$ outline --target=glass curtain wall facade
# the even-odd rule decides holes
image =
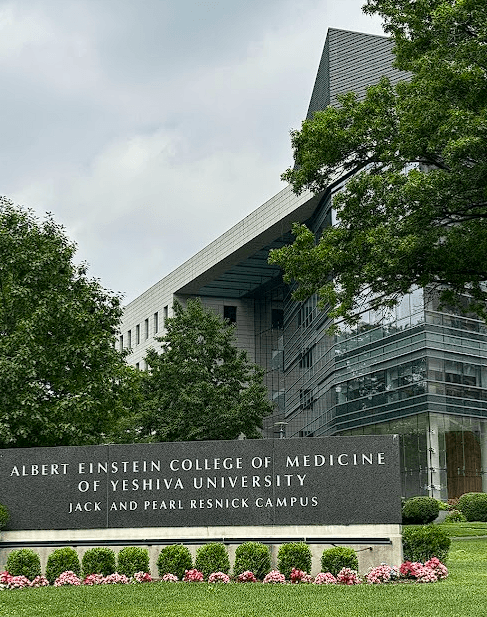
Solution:
[[[264,437],[305,437],[369,433],[398,433],[401,437],[401,462],[404,496],[431,494],[446,500],[472,490],[487,490],[487,331],[485,323],[441,310],[434,296],[416,288],[394,310],[378,313],[366,311],[356,329],[344,329],[338,337],[326,334],[330,323],[326,310],[319,310],[315,296],[302,303],[294,301],[278,267],[268,263],[269,251],[294,241],[289,229],[294,221],[306,223],[318,240],[324,228],[333,224],[332,198],[347,179],[343,177],[323,195],[293,196],[287,187],[132,303],[126,315],[119,346],[131,348],[131,362],[139,367],[150,342],[149,335],[161,332],[173,298],[200,297],[209,308],[236,325],[237,343],[265,372],[265,382],[276,411],[264,424]],[[392,42],[384,37],[329,29],[307,115],[338,103],[337,95],[353,90],[361,98],[366,88],[387,75],[394,84],[409,77],[393,67]]]
[[[281,435],[283,425],[278,423],[284,420],[285,404],[285,376],[283,370],[283,302],[287,287],[283,282],[280,275],[265,285],[260,287],[253,295],[254,303],[255,351],[256,363],[264,369],[266,385],[275,410],[272,416],[264,420],[264,437],[271,438]]]
[[[344,330],[337,336],[328,336],[327,329],[330,324],[326,312],[318,309],[316,296],[300,304],[291,299],[291,289],[282,284],[282,330],[271,358],[279,358],[281,377],[272,379],[278,384],[279,414],[273,421],[285,421],[285,437],[363,434],[398,433],[401,437],[401,468],[404,497],[427,494],[443,499],[454,498],[468,491],[487,491],[487,326],[481,321],[438,310],[438,302],[420,289],[412,290],[395,309],[380,313],[366,312],[356,328]],[[319,237],[324,225],[331,224],[331,200],[329,195],[307,224]]]
[[[467,492],[487,492],[487,420],[480,417],[428,412],[396,420],[365,426],[340,433],[349,435],[366,434],[386,434],[395,433],[400,435],[402,492],[404,496],[429,495],[444,500],[457,498]]]

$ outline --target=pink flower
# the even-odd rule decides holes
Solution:
[[[105,577],[104,582],[104,584],[127,584],[129,583],[129,579],[124,575],[116,572],[114,573],[109,575]]]
[[[263,583],[278,584],[283,584],[286,582],[284,574],[282,574],[277,570],[273,570],[267,574],[263,579]]]
[[[334,575],[329,572],[325,573],[321,572],[320,571],[315,578],[314,583],[317,584],[336,584],[337,580]]]
[[[300,582],[302,577],[305,573],[301,570],[293,567],[291,571],[290,576],[291,583],[298,583]]]
[[[30,586],[30,582],[28,578],[22,575],[18,575],[20,576],[12,576],[8,584],[8,588],[11,589],[18,589],[28,587]]]
[[[203,582],[204,578],[203,573],[194,568],[193,569],[187,570],[184,575],[183,580],[185,582]]]
[[[406,577],[415,579],[419,583],[426,583],[435,582],[440,579],[448,577],[448,569],[435,556],[424,564],[417,562],[405,562],[401,565],[400,570],[401,574]]]
[[[391,579],[393,571],[393,568],[384,564],[380,565],[370,569],[368,573],[365,575],[365,579],[368,584],[381,584],[389,582]]]
[[[36,587],[49,586],[49,582],[47,578],[46,577],[41,575],[34,578],[32,582],[30,584],[31,587]]]
[[[228,575],[220,571],[218,572],[211,573],[208,579],[208,583],[229,583],[230,579]]]
[[[9,583],[13,577],[5,570],[0,573],[0,584],[9,584]]]
[[[353,585],[360,584],[361,580],[356,570],[353,570],[349,568],[342,568],[337,576],[337,582],[341,584],[348,585]]]
[[[92,586],[95,585],[99,585],[103,584],[105,579],[103,575],[98,573],[94,573],[89,575],[84,579],[83,584]]]
[[[405,561],[400,567],[399,571],[402,576],[408,578],[416,578],[416,572],[418,567],[422,566],[422,564],[418,562]]]
[[[70,585],[77,586],[81,585],[81,581],[75,573],[71,571],[64,571],[55,581],[53,585],[57,587],[65,585]]]
[[[178,582],[179,580],[177,576],[171,573],[167,573],[163,575],[162,580],[165,582]]]
[[[448,570],[446,566],[436,557],[432,557],[429,561],[425,562],[425,567],[428,567],[433,570],[439,580],[446,579],[448,576]]]
[[[431,568],[421,565],[416,569],[416,579],[418,583],[428,583],[437,582],[438,579],[435,573]]]
[[[244,582],[242,583],[249,582],[257,582],[257,580],[253,572],[249,571],[246,571],[238,575],[237,580],[239,582]]]
[[[292,584],[303,583],[313,583],[313,577],[305,572],[299,569],[293,568],[290,574],[290,579]]]
[[[150,574],[151,573],[140,571],[135,573],[134,574],[132,578],[133,581],[139,583],[152,582],[152,578]]]

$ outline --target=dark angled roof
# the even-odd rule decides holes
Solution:
[[[384,76],[388,77],[393,84],[408,78],[408,73],[397,70],[392,65],[394,58],[392,51],[393,44],[389,38],[385,37],[336,29],[329,29],[325,43],[307,115],[308,119],[317,111],[323,110],[329,105],[337,105],[337,95],[353,91],[360,97],[364,96],[366,88],[378,82]]]

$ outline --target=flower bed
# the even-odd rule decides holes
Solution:
[[[406,561],[399,568],[385,564],[371,568],[364,577],[360,577],[355,569],[343,568],[336,577],[329,572],[317,574],[315,578],[300,569],[292,568],[289,581],[277,570],[270,571],[264,578],[262,584],[285,584],[348,585],[366,584],[373,585],[405,582],[422,583],[432,583],[447,578],[449,569],[434,556],[424,563]],[[129,578],[122,574],[116,573],[105,576],[101,574],[91,574],[82,581],[73,571],[65,571],[54,582],[55,587],[66,586],[121,584],[139,584],[153,581],[149,572],[138,572]],[[45,576],[37,576],[31,581],[24,576],[13,576],[6,571],[0,573],[0,589],[19,589],[35,587],[48,586],[49,582]],[[204,581],[203,573],[194,568],[186,571],[182,582],[200,583]],[[222,572],[215,572],[209,575],[207,582],[211,584],[220,583],[229,584],[232,579],[226,574]],[[258,583],[254,573],[250,571],[245,571],[232,580],[239,583],[245,582]],[[172,574],[168,573],[162,576],[162,582],[179,582],[178,577]]]
[[[129,578],[122,574],[116,573],[106,576],[106,577],[101,574],[90,574],[82,581],[73,571],[65,571],[55,580],[53,586],[57,587],[66,586],[74,586],[87,585],[89,586],[107,584],[122,584],[152,582],[152,578],[150,573],[142,572],[135,573],[133,577]],[[5,589],[16,589],[34,587],[49,586],[49,582],[47,578],[43,576],[37,576],[31,581],[24,576],[12,576],[6,571],[0,573],[0,588]]]

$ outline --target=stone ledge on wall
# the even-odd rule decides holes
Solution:
[[[312,574],[316,575],[320,570],[320,561],[323,550],[337,545],[350,547],[358,551],[359,571],[363,575],[370,567],[386,563],[399,566],[402,561],[402,542],[400,525],[353,525],[297,526],[246,526],[223,527],[167,528],[95,529],[89,530],[36,530],[3,532],[0,544],[0,569],[3,569],[10,551],[27,545],[40,555],[42,569],[44,573],[48,556],[56,547],[70,545],[76,549],[81,559],[87,549],[95,546],[110,545],[116,552],[125,546],[136,544],[148,548],[152,575],[157,576],[157,558],[163,547],[177,542],[187,545],[194,557],[199,546],[209,542],[224,542],[227,546],[231,564],[233,565],[236,547],[246,541],[261,541],[270,547],[273,568],[277,566],[277,555],[280,545],[286,542],[303,541],[309,545],[312,555]]]

